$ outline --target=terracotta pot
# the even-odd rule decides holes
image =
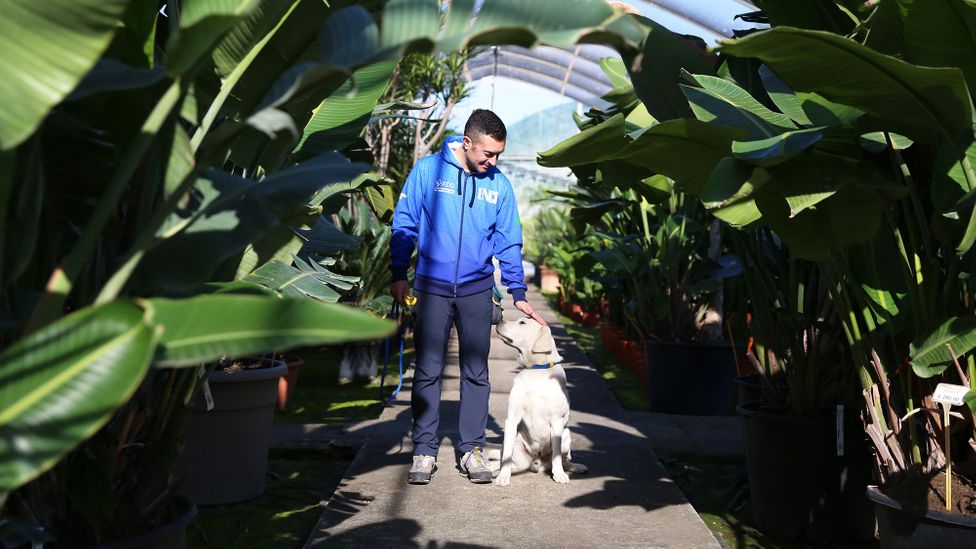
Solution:
[[[540,266],[540,288],[542,292],[555,292],[559,290],[560,286],[558,274],[552,269],[545,266]]]
[[[582,313],[582,321],[583,325],[589,327],[593,327],[598,325],[600,316],[597,311],[589,310],[584,309]]]
[[[296,386],[299,372],[305,361],[300,357],[287,355],[283,357],[287,367],[287,374],[278,379],[278,410],[285,410],[287,401]]]
[[[631,368],[637,375],[641,377],[645,391],[646,391],[646,383],[647,373],[645,352],[643,344],[635,341],[631,348],[631,353],[630,357],[631,363]]]
[[[610,338],[610,343],[606,348],[615,354],[619,354],[622,348],[622,341],[624,341],[626,337],[626,331],[624,328],[617,326],[612,326],[612,332]]]
[[[582,323],[583,317],[583,310],[580,304],[571,304],[570,309],[570,318],[578,323]]]
[[[599,324],[601,338],[601,342],[604,348],[610,350],[610,343],[613,334],[612,327],[610,323],[601,321]]]

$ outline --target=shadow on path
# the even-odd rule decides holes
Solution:
[[[569,485],[555,484],[548,474],[524,473],[513,477],[511,487],[472,484],[458,473],[453,443],[457,438],[458,397],[456,354],[447,367],[442,394],[438,470],[429,486],[408,486],[404,480],[411,463],[409,378],[398,398],[378,419],[352,428],[366,439],[307,542],[308,547],[356,546],[457,547],[557,546],[566,547],[623,546],[658,547],[720,547],[715,538],[659,464],[650,440],[632,425],[604,382],[556,319],[540,295],[531,288],[528,301],[551,324],[567,373],[572,409],[573,460],[588,466],[588,474],[572,476]],[[500,447],[508,394],[515,374],[514,352],[495,337],[489,363],[492,386],[487,433],[489,444]],[[509,308],[505,315],[511,319],[520,313]]]

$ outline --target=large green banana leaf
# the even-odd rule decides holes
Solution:
[[[589,128],[546,151],[539,154],[538,164],[549,167],[576,166],[581,164],[617,160],[623,160],[636,167],[643,168],[644,172],[634,172],[634,181],[656,174],[664,174],[682,185],[684,190],[696,195],[701,191],[711,172],[721,159],[728,155],[733,141],[746,135],[744,131],[702,122],[694,119],[673,119],[652,126],[641,132],[636,139],[631,140],[623,134],[626,128],[623,114],[618,114],[599,125]]]
[[[376,104],[387,89],[396,63],[391,61],[384,61],[358,69],[349,81],[337,90],[318,107],[305,127],[303,135],[295,151],[297,158],[304,158],[332,150],[341,150],[356,140],[369,121]]]
[[[699,53],[693,50],[687,43],[663,26],[647,19],[641,18],[648,31],[642,47],[642,54],[640,64],[630,70],[636,92],[652,116],[659,120],[665,120],[691,116],[689,106],[678,86],[682,71],[698,74],[714,74],[714,70]]]
[[[166,51],[165,65],[170,75],[180,75],[194,68],[201,59],[209,55],[215,44],[230,30],[249,15],[259,5],[259,0],[188,0],[182,3],[179,28],[170,38]]]
[[[313,261],[307,261],[295,256],[294,266],[280,261],[270,261],[242,279],[268,288],[281,297],[298,298],[310,298],[318,301],[336,303],[340,297],[340,293],[335,288],[345,291],[352,289],[359,278],[339,275],[324,268]]]
[[[941,374],[952,362],[952,355],[946,345],[951,346],[954,354],[958,358],[976,348],[976,317],[958,317],[947,319],[935,328],[920,334],[910,348],[913,369],[917,376],[926,378]]]
[[[9,150],[22,142],[32,134],[50,110],[67,96],[93,67],[107,47],[128,4],[128,0],[10,0],[3,3],[0,21],[0,100],[0,150]]]
[[[713,122],[719,125],[737,128],[747,132],[752,140],[766,139],[797,128],[788,116],[772,111],[757,101],[745,90],[730,81],[721,78],[704,75],[694,75],[690,77],[701,87],[681,85],[681,89],[687,98],[695,117],[704,122]]]
[[[935,67],[958,67],[964,72],[970,93],[976,89],[976,0],[885,0],[877,7],[878,11],[872,18],[871,29],[867,37],[867,45],[882,52],[900,57],[912,63]]]
[[[961,70],[953,68],[931,68],[915,66],[895,58],[881,54],[854,41],[828,33],[780,27],[724,43],[720,49],[725,53],[737,56],[758,58],[794,90],[819,94],[831,101],[855,107],[872,116],[881,129],[897,132],[919,142],[933,143],[941,136],[951,143],[955,151],[961,154],[973,140],[973,116],[972,101]]]
[[[414,49],[448,51],[457,51],[479,44],[511,44],[529,47],[538,43],[568,47],[580,42],[596,41],[616,46],[621,49],[633,51],[646,32],[632,16],[617,14],[602,0],[563,0],[559,2],[527,2],[523,0],[494,0],[486,3],[473,0],[458,0],[451,3],[445,12],[443,29],[438,27],[441,16],[440,8],[436,0],[390,0],[384,8],[380,42],[382,48],[395,58],[400,52]],[[471,20],[476,7],[481,4],[476,19]]]
[[[74,313],[34,333],[0,353],[0,494],[9,491],[39,475],[52,466],[66,453],[90,436],[108,420],[117,408],[129,398],[144,376],[155,348],[155,334],[148,315],[140,308],[130,303],[116,302]]]
[[[157,235],[164,240],[151,250],[141,264],[137,275],[141,288],[158,292],[185,292],[211,277],[225,261],[244,252],[246,247],[267,232],[299,212],[306,211],[308,202],[316,192],[324,187],[350,181],[367,169],[367,165],[350,163],[337,154],[318,157],[295,167],[278,172],[258,182],[246,180],[220,170],[212,170],[196,182],[201,202],[194,205],[196,211],[176,211]]]
[[[147,302],[155,323],[163,328],[155,358],[155,365],[176,367],[191,366],[216,359],[222,356],[239,356],[288,349],[301,346],[379,339],[391,333],[395,327],[393,323],[347,306],[323,303],[305,299],[287,299],[234,295],[206,295],[183,300],[152,299]]]

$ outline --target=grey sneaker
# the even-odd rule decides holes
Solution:
[[[433,474],[436,469],[436,460],[435,456],[427,455],[414,455],[412,466],[408,474],[408,484],[414,484],[425,485],[429,483]]]
[[[465,453],[460,460],[460,468],[462,473],[466,474],[471,482],[480,484],[487,483],[491,483],[493,479],[492,473],[487,460],[484,456],[481,447],[475,447],[472,451]]]

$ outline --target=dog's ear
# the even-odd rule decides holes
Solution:
[[[531,353],[550,353],[555,351],[555,345],[554,340],[551,334],[551,329],[547,326],[543,326],[540,332],[532,346]]]

